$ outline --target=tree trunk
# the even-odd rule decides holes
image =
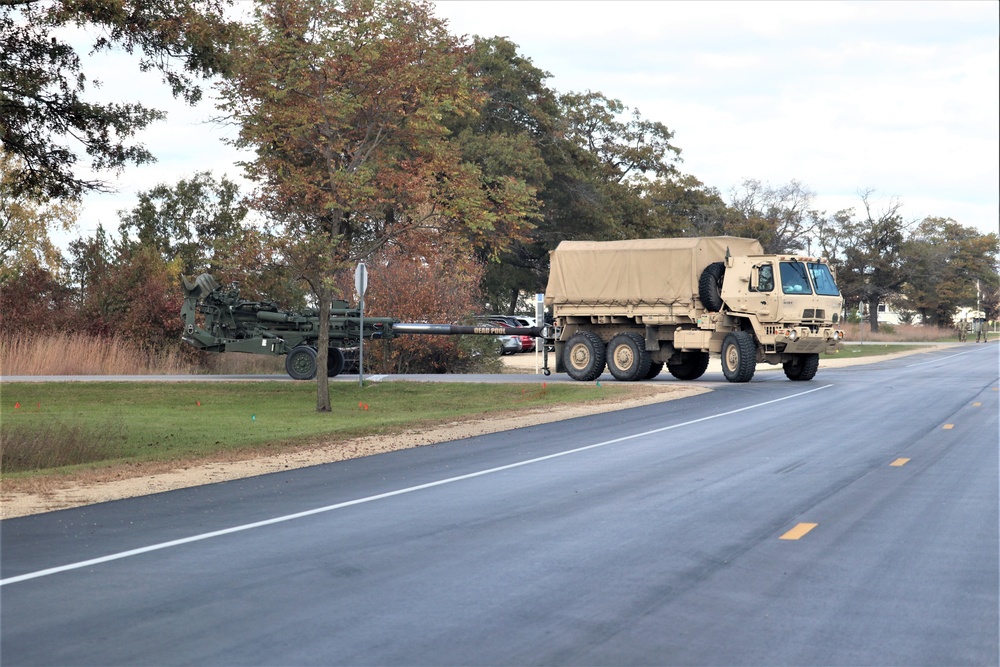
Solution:
[[[878,298],[873,298],[868,301],[869,311],[868,317],[869,315],[870,333],[878,333],[878,308],[879,302]]]
[[[516,313],[517,305],[519,294],[519,290],[516,288],[512,288],[510,294],[510,299],[508,308],[507,313],[509,315],[513,315]]]
[[[331,297],[329,288],[324,286],[319,289],[319,334],[317,344],[317,370],[316,374],[317,386],[317,395],[316,412],[332,412],[329,391],[329,378],[327,373],[329,350],[329,326],[331,310]]]

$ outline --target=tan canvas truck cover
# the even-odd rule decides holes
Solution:
[[[651,239],[601,242],[589,241],[562,241],[550,255],[550,273],[545,295],[545,305],[656,306],[666,304],[693,305],[693,298],[697,295],[700,275],[706,266],[725,259],[727,248],[733,256],[760,255],[765,252],[759,242],[752,238],[718,237]]]

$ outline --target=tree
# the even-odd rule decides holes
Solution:
[[[815,194],[796,179],[776,188],[754,179],[745,179],[740,185],[730,191],[731,206],[736,215],[726,231],[730,234],[759,240],[767,253],[776,253],[806,250],[805,242],[819,222],[820,214],[809,209]]]
[[[61,262],[61,253],[51,239],[51,233],[61,230],[69,231],[75,223],[78,215],[78,207],[71,202],[65,203],[51,202],[43,198],[33,197],[17,191],[15,176],[23,162],[10,154],[0,150],[0,285],[4,285],[18,275],[34,268],[41,268],[53,273],[58,273]]]
[[[736,214],[725,202],[717,189],[706,186],[692,175],[676,175],[654,180],[645,187],[644,200],[650,204],[651,214],[650,237],[701,236],[714,236],[732,234],[737,218]]]
[[[168,261],[178,259],[185,274],[207,271],[215,273],[221,268],[216,261],[217,249],[242,231],[242,224],[248,213],[246,205],[242,202],[238,186],[224,176],[218,181],[208,172],[199,172],[189,179],[182,179],[173,187],[161,184],[138,195],[139,202],[129,211],[118,211],[121,222],[119,230],[125,246],[149,246],[157,250]]]
[[[466,51],[432,14],[430,4],[403,0],[268,0],[262,3],[231,78],[222,85],[223,109],[241,126],[237,146],[254,149],[255,157],[244,165],[248,176],[258,184],[253,203],[282,226],[282,250],[295,275],[308,282],[320,308],[318,367],[326,368],[330,306],[338,275],[399,237],[421,230],[436,230],[446,242],[460,238],[476,246],[492,239],[518,237],[532,208],[531,191],[517,178],[484,179],[479,166],[462,160],[460,149],[441,120],[447,115],[473,114],[477,101],[463,62]],[[317,411],[330,411],[328,380],[321,371],[317,384]]]
[[[888,206],[880,212],[875,211],[872,200],[873,190],[867,190],[859,193],[865,212],[865,218],[845,220],[840,237],[844,258],[840,265],[838,276],[841,291],[846,300],[862,301],[868,305],[871,332],[878,332],[878,304],[890,296],[897,294],[907,278],[901,252],[906,227],[899,212],[902,205],[898,200],[891,200]]]
[[[533,198],[526,216],[533,225],[542,219],[537,193],[552,177],[542,149],[553,140],[560,113],[557,94],[542,83],[550,75],[535,66],[530,59],[518,54],[516,45],[502,37],[484,38],[476,37],[465,57],[476,95],[477,107],[475,114],[452,115],[444,119],[462,151],[463,159],[478,166],[486,179],[513,177],[524,182]],[[524,249],[530,240],[512,242],[503,238],[494,238],[480,244],[477,255],[486,268],[482,285],[493,305],[504,302],[503,308],[512,309],[524,285],[533,285],[537,282],[535,260]]]
[[[620,102],[596,92],[559,95],[558,116],[551,120],[552,134],[536,140],[550,175],[538,192],[543,216],[531,233],[529,242],[514,243],[499,267],[490,267],[487,277],[486,297],[493,304],[510,312],[521,293],[534,293],[544,288],[548,265],[548,254],[561,240],[638,238],[662,233],[663,218],[657,215],[649,193],[656,180],[674,177],[680,152],[671,142],[673,133],[662,123],[646,120]]]
[[[92,46],[94,52],[119,48],[130,54],[141,52],[140,70],[158,69],[174,94],[193,104],[202,96],[196,80],[226,70],[228,47],[239,32],[238,24],[225,19],[226,0],[150,0],[85,2],[76,0],[0,0],[0,141],[4,150],[23,161],[10,179],[14,194],[54,199],[77,198],[85,192],[108,190],[106,183],[79,175],[75,170],[81,149],[90,156],[94,170],[119,170],[129,163],[140,164],[155,159],[142,145],[128,143],[135,134],[165,114],[135,102],[95,103],[86,99],[87,86],[99,87],[82,72],[80,57],[66,38],[68,26],[96,31]]]
[[[0,333],[11,337],[21,335],[36,336],[41,333],[64,330],[71,326],[72,314],[72,292],[48,270],[38,266],[31,266],[13,276],[5,283],[0,291]]]
[[[904,267],[907,277],[903,292],[912,307],[920,313],[924,322],[938,326],[950,326],[955,313],[960,307],[974,307],[977,300],[977,282],[981,290],[988,290],[997,285],[996,262],[999,248],[997,234],[980,234],[975,229],[963,226],[950,218],[928,217],[916,227],[903,245]]]

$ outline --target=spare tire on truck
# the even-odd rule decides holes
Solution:
[[[723,305],[723,301],[721,295],[721,291],[725,270],[725,266],[724,262],[715,262],[707,266],[703,271],[699,280],[699,297],[704,307],[711,312],[717,312],[721,310]]]

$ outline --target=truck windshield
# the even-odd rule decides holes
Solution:
[[[780,262],[780,274],[783,293],[790,294],[812,294],[812,290],[809,282],[805,265],[801,262]]]
[[[829,268],[826,264],[818,263],[809,263],[809,270],[816,288],[817,295],[835,296],[839,296],[839,290]]]

